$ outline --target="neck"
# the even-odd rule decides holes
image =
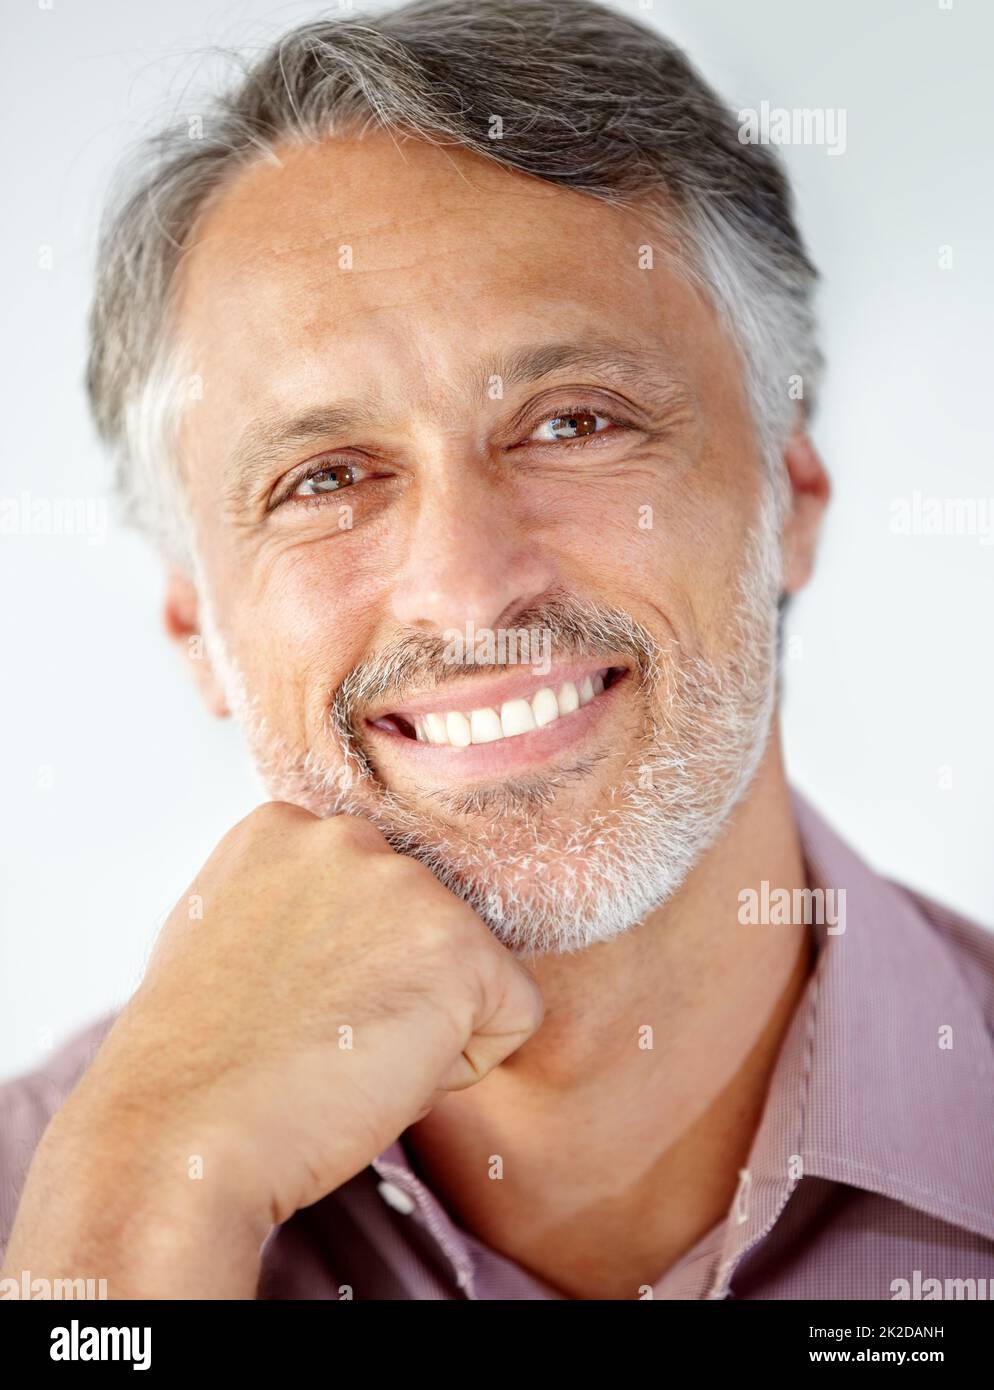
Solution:
[[[405,1136],[414,1164],[461,1225],[571,1297],[638,1297],[638,1286],[653,1283],[727,1213],[759,1121],[771,1073],[813,961],[808,932],[773,926],[743,925],[738,921],[739,893],[749,887],[804,888],[805,869],[776,738],[772,738],[758,774],[719,842],[706,854],[675,897],[631,932],[573,955],[535,957],[524,962],[542,988],[547,1013],[536,1035],[477,1086],[447,1096]],[[502,1177],[494,1181],[494,1156],[501,1159]]]

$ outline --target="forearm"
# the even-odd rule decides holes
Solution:
[[[56,1117],[38,1148],[27,1179],[0,1277],[21,1282],[25,1271],[32,1279],[104,1281],[108,1298],[254,1298],[259,1274],[259,1251],[271,1223],[245,1206],[233,1175],[230,1185],[225,1181],[224,1164],[215,1157],[211,1182],[178,1165],[176,1146],[138,1137],[124,1147],[105,1132],[89,1132],[76,1126],[60,1126]]]

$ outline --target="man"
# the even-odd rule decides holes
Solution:
[[[121,493],[168,563],[165,622],[214,714],[236,716],[272,799],[229,831],[174,909],[133,1000],[2,1092],[4,1278],[107,1278],[110,1297],[722,1299],[921,1297],[922,1279],[979,1287],[993,1277],[992,937],[872,872],[787,785],[777,726],[777,618],[809,576],[830,485],[806,431],[820,367],[810,301],[815,275],[794,225],[786,182],[769,148],[750,143],[678,51],[636,21],[582,0],[420,0],[377,19],[353,17],[294,30],[260,60],[205,124],[203,140],[167,136],[109,223],[99,267],[89,384],[97,424],[119,459]]]

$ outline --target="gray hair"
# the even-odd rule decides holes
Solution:
[[[794,221],[790,189],[776,154],[768,145],[741,142],[736,119],[674,45],[643,24],[588,0],[413,0],[399,8],[374,16],[349,12],[290,30],[251,64],[206,115],[202,139],[192,140],[186,127],[170,128],[143,144],[138,175],[108,211],[99,250],[86,387],[98,433],[116,456],[116,485],[127,519],[148,533],[173,562],[190,563],[190,535],[177,452],[177,432],[192,378],[183,380],[174,320],[178,270],[206,210],[241,171],[285,145],[382,127],[405,131],[437,146],[457,145],[506,167],[617,205],[637,205],[657,220],[669,244],[656,249],[707,293],[741,353],[755,428],[780,507],[786,494],[781,452],[799,411],[788,383],[800,379],[805,413],[812,409],[821,367],[811,300],[817,276]]]

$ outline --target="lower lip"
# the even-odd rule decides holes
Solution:
[[[546,761],[559,752],[580,741],[596,727],[613,706],[619,693],[628,683],[631,673],[625,670],[603,693],[575,711],[533,731],[501,740],[458,748],[412,739],[398,732],[390,732],[370,724],[366,725],[366,734],[394,754],[405,756],[411,764],[428,773],[436,772],[448,779],[463,777],[474,778],[497,775]]]

